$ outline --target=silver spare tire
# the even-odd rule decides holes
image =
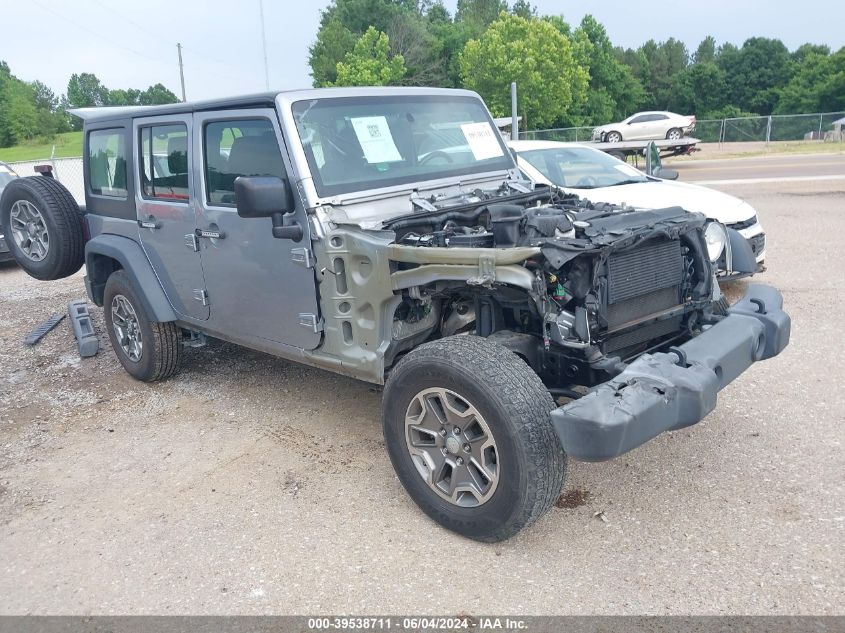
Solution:
[[[10,251],[17,263],[32,277],[42,280],[56,280],[72,275],[80,269],[84,262],[84,239],[82,214],[74,198],[64,186],[53,178],[35,176],[15,179],[4,188],[0,202],[0,224]]]

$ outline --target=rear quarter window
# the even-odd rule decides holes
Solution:
[[[127,198],[127,167],[126,163],[127,151],[124,130],[120,129],[108,129],[106,130],[95,130],[88,133],[88,143],[89,189],[92,194],[108,197]]]

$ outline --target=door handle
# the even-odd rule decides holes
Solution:
[[[162,224],[160,221],[155,220],[155,218],[151,216],[148,220],[138,220],[139,227],[147,229],[154,230],[161,228]]]
[[[215,239],[225,239],[225,233],[220,231],[206,229],[196,229],[195,232],[196,237],[200,238]]]

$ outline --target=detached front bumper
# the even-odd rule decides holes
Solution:
[[[563,448],[571,458],[587,461],[602,461],[614,458],[639,446],[663,432],[690,426],[700,421],[715,408],[718,392],[756,362],[778,355],[789,343],[791,320],[782,309],[782,295],[774,288],[763,285],[750,285],[745,296],[728,310],[728,315],[693,339],[670,352],[642,355],[614,378],[600,385],[584,396],[552,411],[551,418]]]

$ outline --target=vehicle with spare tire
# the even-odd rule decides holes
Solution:
[[[59,183],[42,177],[20,179],[0,199],[0,222],[18,227],[11,249],[22,266],[37,278],[56,279],[86,266],[85,283],[90,299],[102,308],[117,358],[132,376],[145,381],[161,380],[177,372],[185,345],[198,346],[210,336],[384,386],[382,421],[387,450],[402,484],[425,513],[451,530],[484,542],[508,538],[549,510],[561,491],[568,458],[599,461],[615,457],[666,431],[695,424],[715,408],[717,393],[757,361],[778,355],[789,342],[790,322],[777,289],[751,284],[744,298],[727,308],[714,273],[715,252],[732,240],[731,231],[698,215],[676,207],[645,211],[587,202],[556,188],[524,181],[479,95],[469,91],[413,88],[336,88],[306,90],[164,106],[76,110],[84,120],[86,209],[80,210]]]

